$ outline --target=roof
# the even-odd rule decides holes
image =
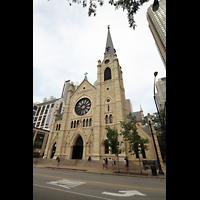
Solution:
[[[151,136],[150,129],[149,127],[140,127],[150,136]]]
[[[54,102],[60,99],[60,98],[56,99],[55,99],[41,103],[35,104],[38,106],[46,105]]]
[[[136,111],[138,112],[132,112],[132,115],[136,116],[136,120],[137,122],[141,122],[142,120],[141,111]]]
[[[113,57],[113,56],[116,51],[114,48],[110,32],[110,28],[108,26],[108,31],[106,45],[104,56],[104,59],[106,55],[109,55],[112,59]]]

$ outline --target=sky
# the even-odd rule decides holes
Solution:
[[[137,25],[135,29],[129,28],[127,13],[121,9],[115,10],[116,7],[109,5],[106,0],[102,7],[98,6],[96,16],[88,17],[88,7],[83,8],[81,4],[72,3],[70,7],[67,0],[33,0],[33,102],[38,102],[42,103],[45,96],[48,100],[52,96],[60,99],[64,81],[67,80],[82,82],[84,78],[84,74],[86,71],[88,80],[92,85],[97,79],[97,64],[99,59],[103,61],[108,30],[106,26],[110,25],[110,31],[113,43],[123,73],[123,77],[126,99],[131,99],[132,108],[133,112],[139,111],[141,104],[145,117],[148,113],[153,114],[156,110],[153,96],[154,76],[154,72],[158,71],[157,79],[166,76],[166,71],[156,46],[154,39],[148,26],[148,22],[146,16],[147,9],[154,2],[151,0],[141,7],[135,16],[135,20]]]

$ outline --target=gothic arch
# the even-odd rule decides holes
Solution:
[[[104,81],[112,79],[111,78],[111,69],[108,67],[107,67],[104,72]]]

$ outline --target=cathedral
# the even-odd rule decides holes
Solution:
[[[82,159],[86,160],[90,156],[92,160],[101,160],[105,157],[114,158],[114,154],[101,144],[102,140],[107,139],[107,132],[105,128],[107,124],[112,128],[116,128],[120,133],[120,121],[127,121],[127,112],[125,95],[125,91],[123,83],[122,68],[119,63],[116,52],[113,45],[109,25],[108,28],[106,46],[103,60],[98,60],[97,71],[97,79],[93,85],[88,81],[86,75],[82,82],[74,92],[73,87],[73,82],[70,83],[67,96],[66,102],[63,113],[60,115],[57,109],[54,115],[54,122],[51,128],[44,156],[44,158],[56,158],[58,155],[67,159]],[[145,159],[156,160],[156,156],[151,136],[149,130],[145,130],[146,127],[142,127],[141,120],[142,122],[143,112],[137,113],[137,127],[140,136],[151,140],[148,144],[148,149],[145,155]],[[128,151],[119,153],[119,159],[122,160],[128,155],[129,160],[138,161],[137,155],[130,155]],[[119,136],[120,140],[122,141],[123,137]],[[159,151],[159,157],[162,159],[160,155],[160,148]],[[157,145],[159,147],[158,142]]]

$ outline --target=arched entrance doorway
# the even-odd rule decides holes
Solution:
[[[79,134],[79,137],[78,137],[76,142],[74,146],[73,147],[72,159],[82,159],[83,151],[83,140],[81,136]]]
[[[49,158],[53,158],[54,155],[56,150],[56,142],[55,142],[52,149],[51,157]]]

